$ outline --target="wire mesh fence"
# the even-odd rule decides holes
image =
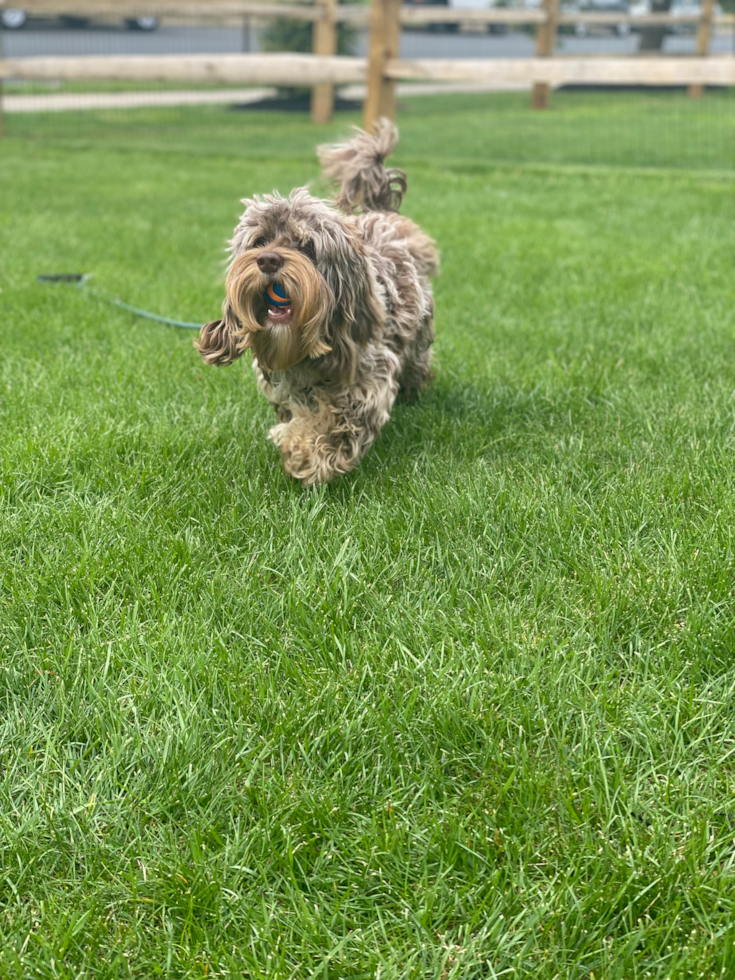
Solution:
[[[434,159],[465,163],[510,162],[722,169],[735,169],[735,88],[706,88],[701,98],[691,99],[684,88],[561,87],[554,92],[550,108],[542,113],[530,110],[529,83],[398,83],[398,122],[422,121],[437,134],[427,151]],[[297,144],[313,145],[321,137],[308,126],[309,91],[305,89],[182,80],[175,82],[10,79],[3,85],[4,137],[35,141],[113,141],[246,146],[267,131],[269,118],[291,124]],[[144,55],[229,55],[278,50],[311,50],[313,23],[267,16],[267,9],[255,16],[210,18],[204,2],[200,18],[161,17],[136,6],[134,18],[115,10],[86,19],[67,15],[29,17],[20,27],[1,27],[2,55],[8,58]],[[467,22],[405,26],[400,37],[400,58],[494,59],[532,57],[536,47],[535,27]],[[568,24],[561,27],[554,43],[556,56],[634,56],[645,42],[643,30]],[[360,122],[365,85],[338,86],[336,126]],[[695,55],[696,24],[666,31],[659,40],[661,55]],[[340,29],[340,52],[365,57],[368,47],[367,16]],[[712,54],[735,56],[735,30],[729,25],[716,27],[709,43]]]

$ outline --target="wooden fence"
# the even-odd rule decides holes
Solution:
[[[0,9],[19,3],[32,14],[44,16],[73,12],[88,17],[130,18],[151,15],[182,23],[248,23],[282,17],[314,22],[313,54],[157,55],[2,58],[0,49],[0,87],[3,79],[210,82],[295,86],[312,88],[312,117],[316,123],[330,120],[333,110],[335,85],[366,82],[365,125],[370,129],[379,116],[395,117],[395,82],[399,80],[424,81],[522,83],[532,87],[532,106],[538,110],[548,107],[552,87],[565,84],[688,86],[691,97],[701,96],[705,86],[735,85],[735,57],[708,55],[713,28],[717,25],[735,26],[735,15],[714,15],[714,0],[704,0],[699,14],[653,13],[639,16],[617,13],[561,11],[558,0],[543,0],[540,9],[496,8],[472,11],[445,7],[403,7],[400,0],[372,0],[370,6],[339,5],[337,0],[318,0],[312,5],[251,3],[243,0],[0,0]],[[450,59],[400,60],[399,55],[400,26],[437,24],[530,25],[536,29],[536,49],[534,58]],[[563,25],[609,26],[621,24],[644,26],[696,25],[696,57],[555,57],[558,28]],[[367,59],[337,56],[337,23],[369,24],[370,39]],[[0,136],[3,128],[0,102]]]

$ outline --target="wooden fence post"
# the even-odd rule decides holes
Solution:
[[[385,67],[388,61],[398,58],[400,41],[400,20],[401,0],[371,0],[370,33],[368,60],[368,81],[367,94],[364,106],[364,129],[370,133],[380,117],[395,118],[395,82],[385,77]]]
[[[334,56],[337,52],[337,33],[336,12],[337,0],[317,0],[317,8],[323,15],[313,23],[313,39],[312,50],[315,55],[325,55]],[[314,123],[326,123],[332,120],[334,108],[334,86],[329,84],[321,84],[313,86],[311,97],[311,118]]]
[[[545,14],[545,21],[537,26],[536,37],[536,57],[552,57],[556,46],[559,11],[559,0],[542,0],[542,9]],[[532,95],[532,108],[537,110],[548,109],[550,100],[550,86],[546,83],[535,82],[533,86]]]
[[[710,43],[712,32],[714,9],[714,0],[703,0],[701,15],[697,30],[696,47],[696,55],[699,57],[706,57],[709,51]],[[688,89],[688,95],[692,98],[699,98],[703,96],[704,92],[704,86],[700,84],[691,84]]]

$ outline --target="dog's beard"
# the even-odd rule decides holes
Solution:
[[[334,300],[326,283],[306,256],[294,249],[270,246],[269,251],[276,251],[283,260],[283,266],[273,275],[263,274],[256,263],[260,250],[251,250],[235,258],[230,268],[227,279],[227,296],[242,326],[241,349],[251,348],[261,365],[269,370],[285,370],[306,357],[316,358],[332,349],[323,339],[334,306]],[[278,283],[291,300],[291,312],[276,309],[271,316],[265,297],[267,286],[273,282]]]

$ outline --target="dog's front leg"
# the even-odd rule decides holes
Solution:
[[[258,388],[271,404],[280,422],[288,422],[292,416],[292,412],[289,406],[290,393],[287,386],[272,383],[272,378],[270,374],[262,369],[254,357],[253,362],[253,368],[255,372]]]
[[[315,390],[309,406],[292,405],[293,417],[289,420],[270,429],[270,437],[280,450],[286,472],[307,486],[325,483],[354,469],[369,449],[388,419],[398,391],[398,360],[392,352],[387,352],[387,356],[381,357],[379,368],[363,374],[355,383],[333,389],[328,386]]]

